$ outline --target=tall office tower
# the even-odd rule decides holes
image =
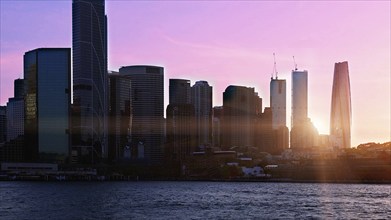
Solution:
[[[26,52],[24,56],[24,74],[26,94],[25,97],[25,143],[27,143],[27,150],[31,160],[36,160],[52,162],[64,162],[67,158],[69,154],[69,144],[70,140],[69,131],[70,122],[71,82],[71,48],[42,48]]]
[[[158,164],[162,162],[164,149],[164,91],[163,86],[164,68],[156,66],[126,66],[119,69],[120,75],[125,75],[130,77],[132,90],[132,108],[133,112],[132,121],[132,147],[137,149],[137,158],[142,159],[151,164]]]
[[[118,161],[127,157],[125,152],[129,151],[131,154],[130,143],[132,112],[131,87],[131,80],[129,76],[125,76],[121,75],[117,72],[111,72],[109,75],[109,121],[108,119],[109,127],[109,141],[108,158],[110,162]]]
[[[194,110],[194,106],[191,104],[168,104],[166,112],[167,117],[166,124],[167,133],[166,135],[167,139],[166,148],[166,152],[169,160],[183,162],[189,158],[195,150]]]
[[[275,152],[281,152],[289,147],[289,130],[286,125],[286,80],[276,79],[272,78],[270,84],[270,103],[272,114],[272,129],[275,130],[276,135],[275,146],[276,149]]]
[[[23,98],[9,98],[8,102],[7,103],[7,110],[6,115],[7,113],[7,142],[17,138],[18,137],[22,135],[24,135],[24,114],[25,116],[24,108],[25,104]]]
[[[335,63],[333,84],[332,93],[331,112],[330,133],[332,145],[333,147],[342,148],[351,148],[351,133],[350,129],[351,123],[351,103],[350,82],[349,78],[348,61],[339,63]]]
[[[235,146],[254,146],[254,137],[253,133],[254,129],[253,125],[255,120],[256,115],[256,111],[254,99],[254,88],[250,88],[241,86],[235,86],[229,85],[226,89],[223,94],[223,107],[224,111],[223,124],[223,145],[228,148]]]
[[[73,120],[72,131],[72,140],[73,152],[77,153],[81,163],[97,163],[99,159],[107,157],[107,125],[108,103],[107,48],[107,19],[105,15],[105,0],[73,0],[72,9],[72,30],[73,34],[72,38],[73,48],[73,117],[77,117]]]
[[[286,80],[276,79],[272,78],[270,82],[270,104],[272,112],[272,127],[273,129],[277,129],[282,126],[285,127],[286,125]]]
[[[24,96],[24,80],[22,79],[17,79],[15,80],[14,81],[14,98],[23,98]]]
[[[191,88],[191,102],[194,106],[195,110],[195,121],[197,140],[197,145],[200,146],[209,144],[211,141],[211,131],[212,115],[211,117],[212,111],[212,88],[207,81],[197,81]]]
[[[291,128],[295,127],[295,125],[299,125],[307,120],[308,116],[308,73],[305,69],[305,71],[300,71],[294,70],[296,71],[292,71],[292,109]]]
[[[182,79],[169,79],[169,104],[190,104],[191,93],[190,86],[190,80]]]
[[[212,130],[212,146],[215,147],[220,147],[221,145],[221,134],[223,115],[224,113],[223,106],[217,106],[213,107],[213,111]]]
[[[194,106],[190,102],[191,93],[190,80],[182,79],[169,79],[169,105],[167,106],[166,113],[167,118],[166,123],[166,154],[171,161],[185,161],[195,150],[195,136],[194,114],[195,116]]]
[[[316,143],[316,141],[318,134],[316,129],[313,125],[308,117],[308,71],[301,71],[293,70],[292,73],[292,117],[291,130],[290,147],[294,149],[302,148],[306,148],[313,147]]]
[[[7,127],[6,110],[6,106],[0,106],[0,143],[4,143],[6,141]]]

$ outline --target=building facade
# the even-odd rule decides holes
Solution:
[[[163,161],[164,147],[164,67],[152,66],[139,66],[131,66],[121,67],[119,70],[119,74],[125,76],[129,76],[131,81],[132,107],[132,148],[137,149],[137,158],[151,164],[159,164]]]
[[[108,87],[107,64],[107,19],[105,15],[105,0],[73,0],[72,9],[72,30],[73,74],[73,112],[72,114],[75,119],[72,128],[72,136],[73,154],[80,158],[79,163],[97,163],[102,158],[106,158],[108,154],[107,148],[108,142],[107,132],[108,126],[107,122],[108,106]]]
[[[254,88],[250,88],[241,86],[235,86],[229,85],[226,89],[223,94],[223,107],[224,111],[222,132],[223,136],[222,140],[224,147],[228,148],[236,146],[254,146],[254,126],[256,114],[256,110],[254,94]]]
[[[270,104],[272,112],[272,127],[273,129],[277,129],[282,126],[285,127],[286,125],[286,80],[276,79],[272,78],[270,84]]]
[[[109,141],[108,158],[110,162],[113,162],[125,159],[126,155],[123,153],[129,150],[130,151],[131,126],[132,120],[132,108],[131,85],[131,81],[130,77],[120,75],[117,73],[112,72],[109,76]],[[129,160],[131,155],[129,155]]]
[[[5,106],[0,106],[0,143],[4,143],[6,141],[7,131],[7,120],[6,115],[7,117],[6,111],[7,113],[7,107]]]
[[[169,79],[169,104],[190,104],[191,96],[191,91],[190,80],[184,79]]]
[[[330,125],[330,135],[332,147],[339,148],[351,148],[351,113],[352,109],[351,104],[350,81],[349,77],[348,62],[344,61],[346,62],[335,63],[334,72],[334,77],[333,82],[332,93]]]
[[[195,121],[197,140],[197,145],[200,146],[207,145],[211,143],[211,134],[212,112],[212,87],[205,81],[197,81],[191,88],[191,102],[195,109]]]
[[[34,50],[25,53],[24,60],[25,98],[25,124],[24,128],[25,132],[25,140],[28,156],[31,156],[30,160],[50,161],[55,162],[65,162],[69,154],[69,150],[70,134],[69,130],[70,126],[70,113],[71,91],[70,87],[71,71],[71,52],[70,48],[42,48]]]

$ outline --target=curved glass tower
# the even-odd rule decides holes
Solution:
[[[351,103],[350,84],[348,66],[348,61],[339,63],[335,63],[333,84],[332,93],[331,111],[330,134],[331,138],[332,146],[338,148],[350,148],[351,146]]]

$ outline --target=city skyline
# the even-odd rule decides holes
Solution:
[[[273,68],[273,57],[271,53],[276,52],[277,67],[280,79],[287,79],[287,85],[291,85],[290,73],[294,67],[292,55],[295,55],[299,70],[308,70],[308,116],[314,123],[320,133],[329,133],[331,94],[334,62],[348,61],[351,81],[352,101],[352,146],[371,141],[380,142],[390,141],[390,3],[326,3],[281,3],[247,2],[242,4],[231,2],[216,3],[208,2],[176,3],[170,2],[107,2],[106,12],[108,16],[109,70],[117,70],[122,66],[137,64],[142,65],[147,64],[164,66],[166,72],[164,80],[165,107],[168,103],[168,78],[182,78],[191,80],[191,85],[200,80],[206,80],[213,88],[213,106],[222,106],[222,93],[227,86],[234,85],[253,87],[263,99],[263,103],[269,103],[269,81]],[[23,53],[32,49],[42,47],[70,47],[72,39],[71,1],[51,3],[45,2],[5,2],[1,1],[1,73],[0,104],[4,105],[13,92],[13,80],[23,76]],[[290,127],[291,88],[287,87],[287,126]],[[147,17],[142,13],[150,9],[158,15]],[[368,36],[362,31],[370,28],[372,34]],[[337,18],[328,21],[328,13]],[[175,11],[181,19],[169,14]],[[235,19],[228,16],[235,11]],[[312,22],[307,21],[309,17],[313,18]],[[44,12],[43,17],[36,16]],[[294,18],[287,22],[286,18]]]

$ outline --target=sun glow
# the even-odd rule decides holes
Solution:
[[[329,124],[324,120],[317,118],[311,118],[311,120],[314,126],[317,130],[319,134],[329,134]]]

